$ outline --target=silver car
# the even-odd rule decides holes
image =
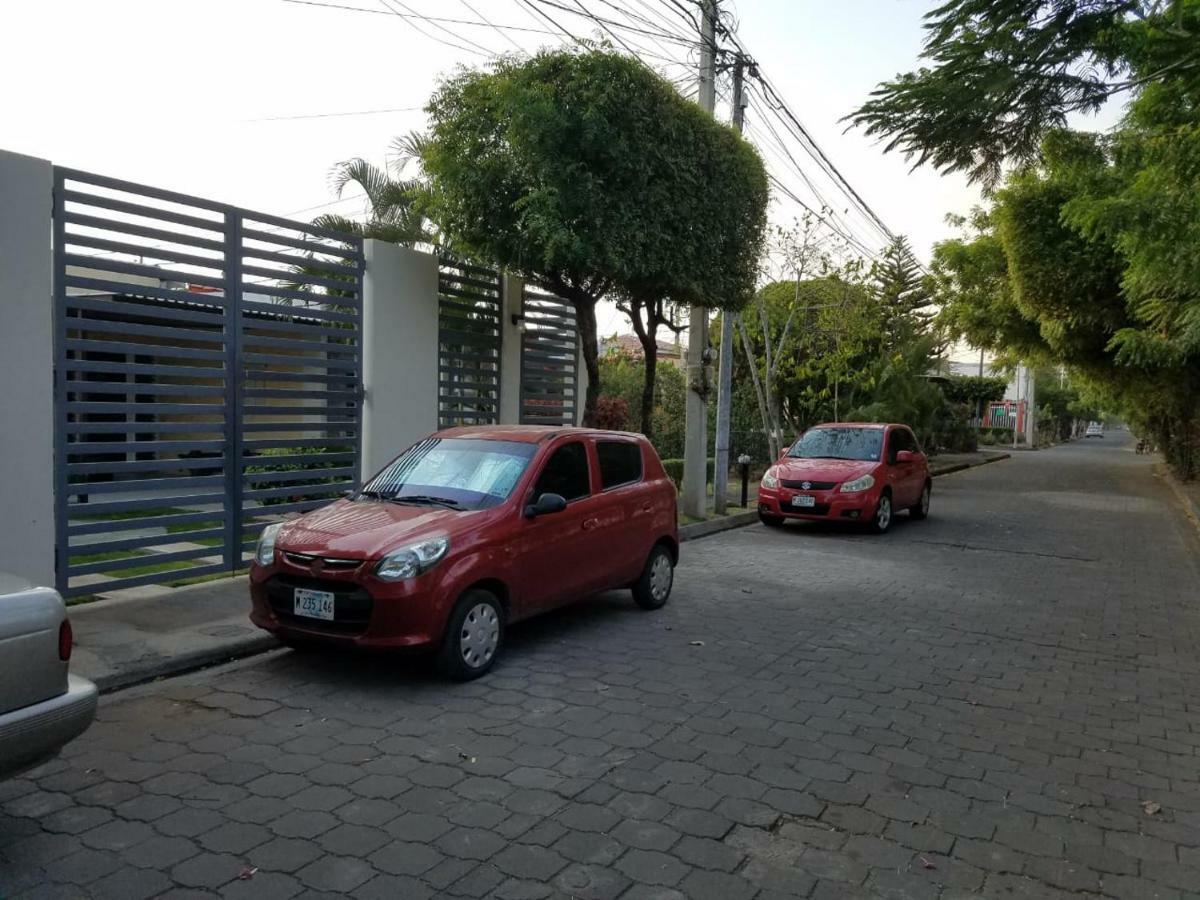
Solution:
[[[54,589],[39,586],[5,573],[0,573],[0,778],[5,778],[52,758],[68,742],[83,732],[92,723],[97,705],[97,690],[94,683],[68,673],[73,638],[64,602]]]

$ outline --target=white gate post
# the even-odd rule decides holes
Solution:
[[[363,408],[362,475],[365,481],[406,448],[438,428],[439,358],[438,257],[377,240],[364,241],[365,270],[363,296],[363,381],[365,393]]]
[[[52,236],[53,171],[51,162],[0,150],[0,315],[4,316],[0,336],[0,455],[5,473],[0,480],[0,510],[5,511],[0,528],[0,570],[51,587],[55,581],[54,458],[54,370]]]
[[[507,425],[519,424],[521,409],[522,343],[524,330],[524,279],[517,275],[503,274],[502,278],[501,305],[500,396],[499,423]]]

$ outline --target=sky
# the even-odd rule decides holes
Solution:
[[[487,59],[466,37],[490,51],[513,51],[517,48],[493,28],[446,24],[459,38],[459,49],[437,42],[451,36],[396,12],[497,23],[531,30],[506,32],[525,51],[560,42],[550,26],[517,0],[331,0],[369,12],[273,0],[125,0],[7,3],[1,5],[3,51],[0,56],[0,148],[103,174],[234,204],[252,210],[306,219],[324,211],[361,214],[360,200],[336,200],[327,180],[333,164],[360,155],[382,164],[392,138],[424,126],[423,105],[441,77]],[[913,67],[921,44],[925,0],[846,0],[835,5],[807,0],[722,0],[736,22],[738,38],[836,166],[891,230],[908,235],[918,256],[927,261],[933,243],[952,234],[944,215],[968,210],[980,196],[962,177],[917,170],[840,121],[881,81]],[[597,29],[545,5],[556,20],[584,38],[598,36]],[[767,120],[751,107],[746,118],[752,139],[765,141]],[[789,222],[801,209],[785,198],[771,208],[774,221]],[[628,330],[613,309],[601,312],[601,334]],[[667,0],[611,0],[616,5],[642,12]],[[679,64],[667,70],[686,91],[691,72]],[[586,0],[597,15],[617,16],[602,0]],[[774,147],[767,161],[782,172],[787,163]],[[802,168],[814,170],[807,158],[797,155]]]

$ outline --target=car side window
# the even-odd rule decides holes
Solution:
[[[535,485],[534,499],[546,493],[558,494],[564,497],[568,502],[588,496],[590,492],[590,472],[586,449],[582,442],[571,442],[556,449],[546,463]]]
[[[642,449],[638,444],[630,441],[597,441],[596,445],[603,490],[640,481],[642,477]]]
[[[922,447],[917,439],[911,429],[905,428],[904,430],[908,444],[907,449],[915,453],[923,453]]]
[[[898,451],[912,449],[908,446],[907,437],[903,429],[892,429],[888,437],[888,442],[887,459],[890,464],[896,463]]]

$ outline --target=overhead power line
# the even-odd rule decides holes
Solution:
[[[262,117],[244,120],[246,122],[260,122],[283,121],[371,115],[393,113],[422,111],[424,107],[407,107],[403,108],[385,108],[379,109],[337,112]]]

